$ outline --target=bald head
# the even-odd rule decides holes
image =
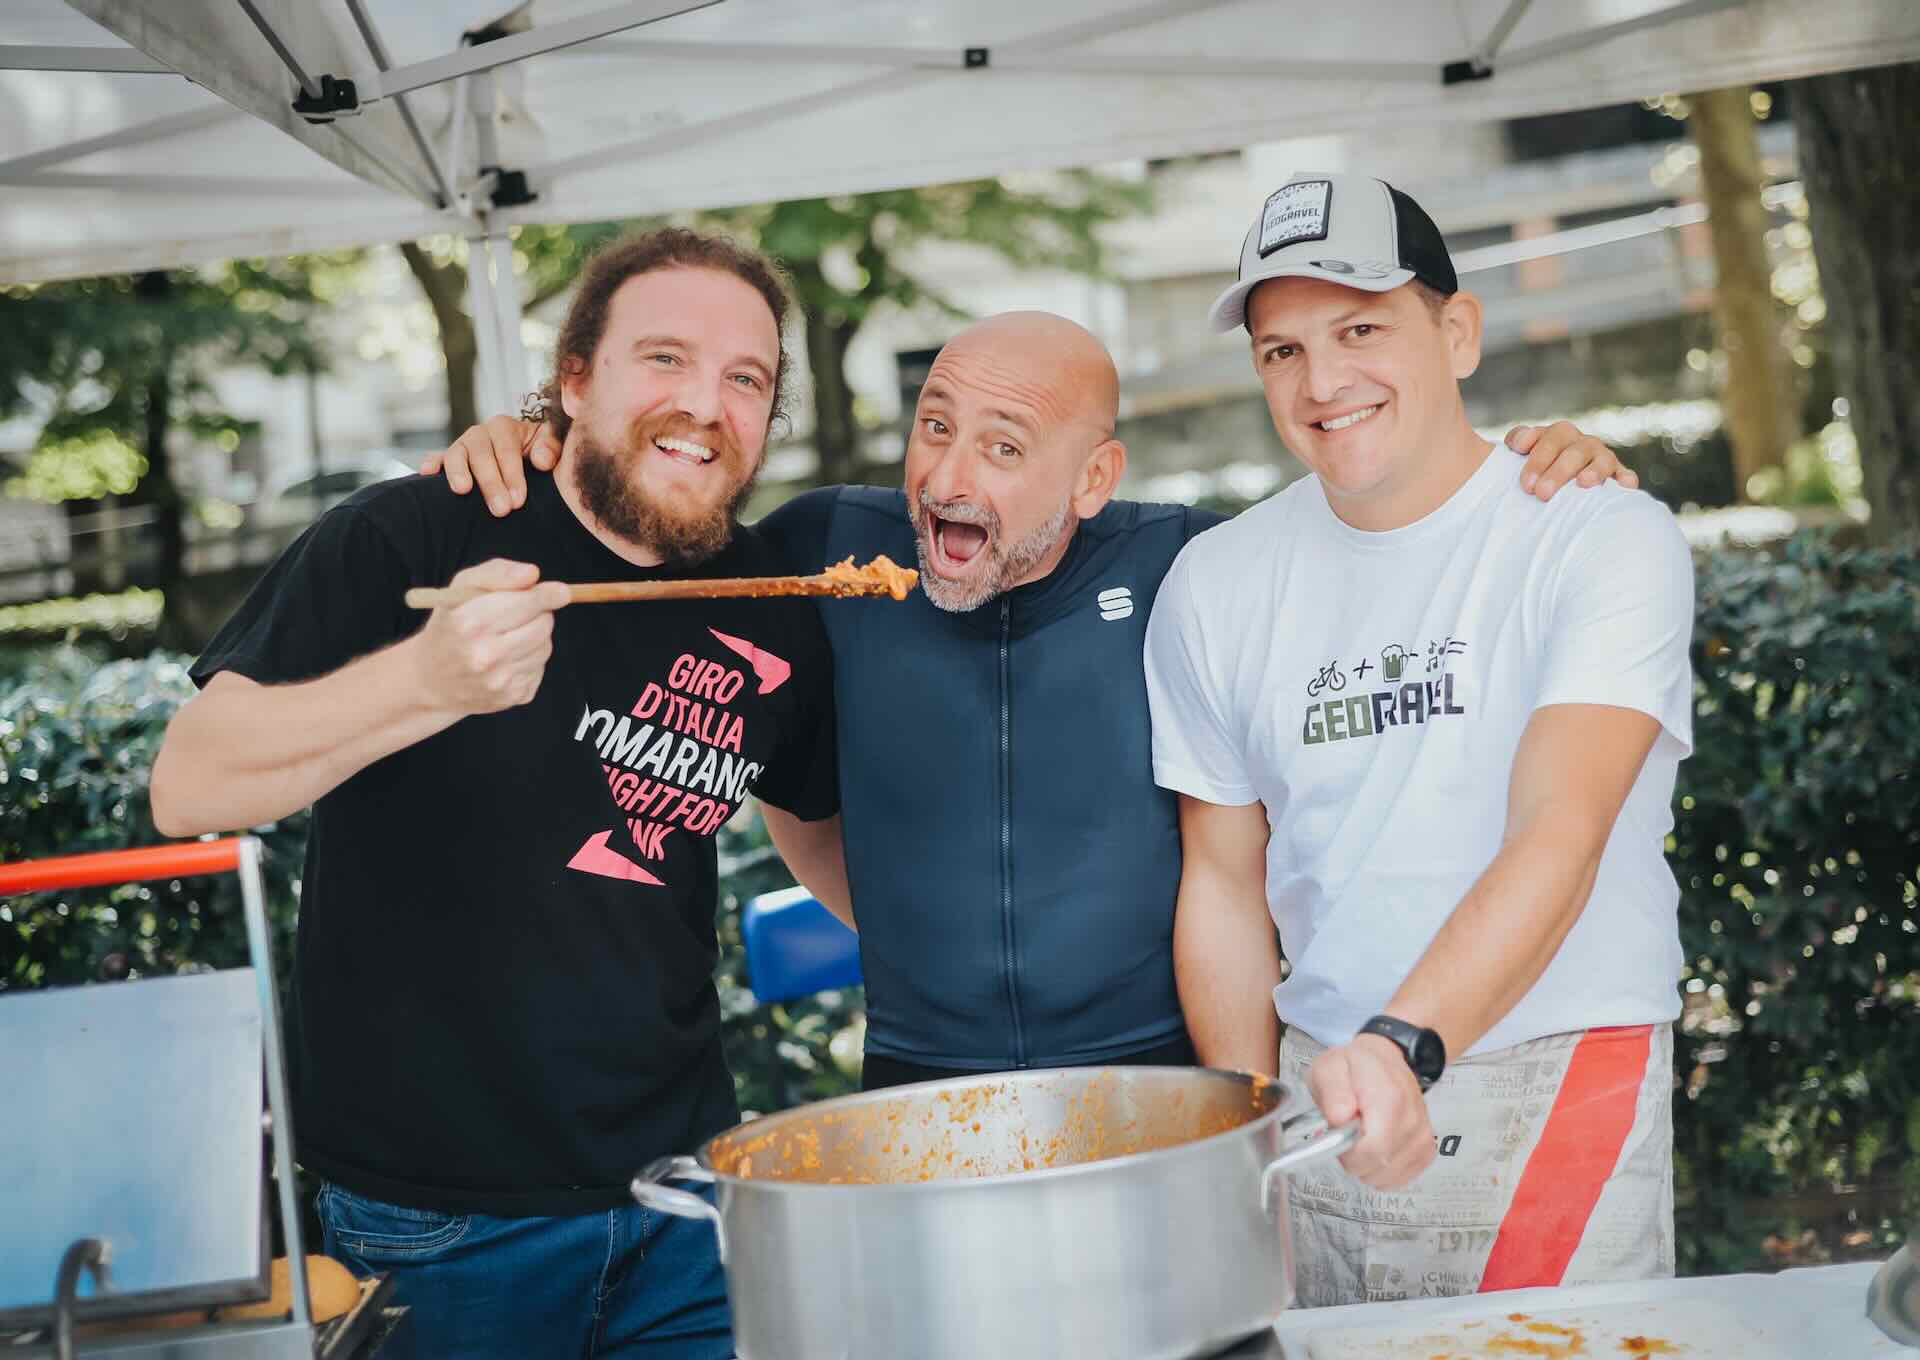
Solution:
[[[1037,310],[1001,313],[972,324],[948,341],[932,369],[937,374],[943,366],[964,368],[982,380],[1015,391],[1047,421],[1088,425],[1100,440],[1112,437],[1118,415],[1119,381],[1115,364],[1103,344],[1085,328],[1062,316]]]
[[[905,486],[922,567],[921,585],[936,607],[957,611],[971,610],[1009,589],[1037,580],[1057,567],[1080,520],[1095,516],[1106,504],[1125,469],[1125,446],[1114,436],[1118,404],[1118,373],[1103,345],[1085,329],[1063,317],[1041,312],[1009,312],[978,322],[952,338],[935,359],[921,392],[908,445]]]

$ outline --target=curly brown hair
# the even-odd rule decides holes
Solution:
[[[565,440],[572,423],[560,400],[561,378],[586,373],[605,331],[612,297],[630,278],[666,268],[705,268],[732,274],[754,288],[769,305],[780,340],[769,425],[786,415],[791,357],[786,341],[786,322],[793,303],[785,270],[771,258],[722,235],[703,233],[680,227],[667,227],[624,235],[597,252],[584,268],[556,341],[553,374],[540,391],[547,404],[547,417],[559,438]]]

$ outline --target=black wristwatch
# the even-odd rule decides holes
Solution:
[[[1361,1026],[1358,1033],[1380,1035],[1400,1048],[1422,1091],[1429,1090],[1446,1068],[1447,1057],[1444,1043],[1437,1032],[1383,1014],[1374,1016]]]

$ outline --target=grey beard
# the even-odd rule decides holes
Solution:
[[[933,571],[930,564],[933,506],[923,491],[913,516],[922,590],[936,607],[948,612],[970,612],[997,598],[1033,569],[1056,547],[1074,520],[1071,495],[1065,498],[1057,512],[1023,539],[1003,547],[999,544],[1000,524],[996,514],[980,522],[989,534],[980,552],[990,555],[989,568],[972,585],[949,582]]]
[[[574,473],[583,508],[608,532],[659,555],[667,566],[692,567],[712,557],[730,543],[738,509],[752,490],[758,471],[757,465],[732,494],[710,510],[678,515],[640,496],[623,472],[622,457],[599,443],[582,426],[575,458]]]

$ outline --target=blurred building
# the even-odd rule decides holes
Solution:
[[[1465,285],[1487,302],[1486,361],[1467,389],[1470,413],[1482,428],[1615,406],[1646,406],[1648,431],[1698,439],[1701,411],[1674,405],[1709,397],[1713,258],[1697,193],[1696,155],[1678,123],[1656,110],[1627,106],[1497,124],[1404,131],[1393,136],[1320,137],[1137,167],[1155,190],[1156,211],[1110,231],[1118,277],[1105,281],[1017,274],[986,252],[944,246],[923,261],[953,299],[979,315],[1017,306],[1057,311],[1084,323],[1108,344],[1123,374],[1123,434],[1132,452],[1127,493],[1151,498],[1243,500],[1265,494],[1299,470],[1273,435],[1242,335],[1213,336],[1203,322],[1208,304],[1230,282],[1247,223],[1271,189],[1302,168],[1373,173],[1408,191],[1432,213],[1449,241]],[[855,386],[888,427],[871,452],[897,455],[911,375],[956,323],[942,316],[891,315],[869,322],[848,357]],[[1775,120],[1757,129],[1768,174],[1775,182],[1792,178],[1794,157],[1791,125]],[[807,466],[803,446],[785,456],[795,473]],[[1610,436],[1631,443],[1641,431],[1616,424]]]

